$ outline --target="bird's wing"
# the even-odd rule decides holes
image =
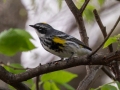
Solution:
[[[77,39],[72,36],[69,35],[63,32],[59,31],[60,32],[55,32],[53,36],[54,37],[52,38],[57,37],[56,41],[61,42],[59,43],[64,43],[65,39],[69,41],[75,42],[76,43],[80,45],[85,48],[90,49],[88,50],[93,50],[84,44],[84,43]],[[54,40],[56,39],[52,39]]]
[[[88,49],[91,50],[93,50],[84,44],[84,43],[77,39],[71,36],[71,38],[67,39],[67,40],[75,42],[83,47]]]

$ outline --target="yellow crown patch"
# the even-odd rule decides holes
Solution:
[[[44,24],[48,24],[46,22],[42,22]]]

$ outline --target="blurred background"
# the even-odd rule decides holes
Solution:
[[[1,32],[10,28],[17,28],[24,29],[30,33],[33,37],[35,40],[31,42],[33,42],[37,48],[31,51],[27,52],[18,53],[18,54],[12,57],[7,57],[3,55],[0,54],[0,61],[4,62],[5,63],[21,63],[26,69],[26,67],[33,68],[39,65],[39,63],[44,64],[58,59],[60,58],[44,50],[40,43],[40,42],[36,33],[34,29],[28,26],[31,24],[34,24],[39,22],[43,22],[47,23],[51,25],[56,29],[67,33],[79,39],[80,39],[80,35],[79,34],[77,25],[74,17],[66,4],[64,0],[0,0],[0,32]],[[99,27],[96,22],[93,15],[92,10],[96,8],[98,11],[104,26],[106,26],[108,32],[110,31],[114,24],[120,14],[120,9],[119,11],[120,6],[120,2],[116,0],[91,0],[91,1],[84,14],[85,25],[89,39],[89,46],[94,50],[99,46],[104,39]],[[86,73],[85,70],[86,72],[85,66],[79,66],[67,69],[69,71],[73,73],[77,73],[78,77],[70,82],[70,86],[71,85],[76,88],[81,80],[83,79]],[[111,80],[101,71],[99,71],[95,78],[95,80],[91,86],[92,87],[97,87],[102,84],[105,83],[109,82]],[[80,7],[84,1],[85,0],[73,0],[77,7],[80,8]],[[119,33],[120,31],[120,24],[119,24],[113,34],[114,35]],[[6,84],[5,84],[1,81],[0,87],[6,87]],[[106,53],[106,50],[101,49],[98,53]]]

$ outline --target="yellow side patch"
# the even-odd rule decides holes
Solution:
[[[81,46],[80,44],[80,48],[83,48],[82,44]]]
[[[54,37],[53,40],[55,43],[64,44],[65,42],[65,40],[58,37]]]

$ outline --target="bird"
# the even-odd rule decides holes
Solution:
[[[84,44],[84,43],[74,37],[63,32],[53,28],[52,26],[46,23],[37,23],[33,25],[28,25],[35,29],[37,33],[41,43],[44,49],[49,52],[61,58],[61,60],[64,60],[64,58],[71,59],[73,57],[79,57],[81,56],[90,54],[92,51],[92,49]]]

